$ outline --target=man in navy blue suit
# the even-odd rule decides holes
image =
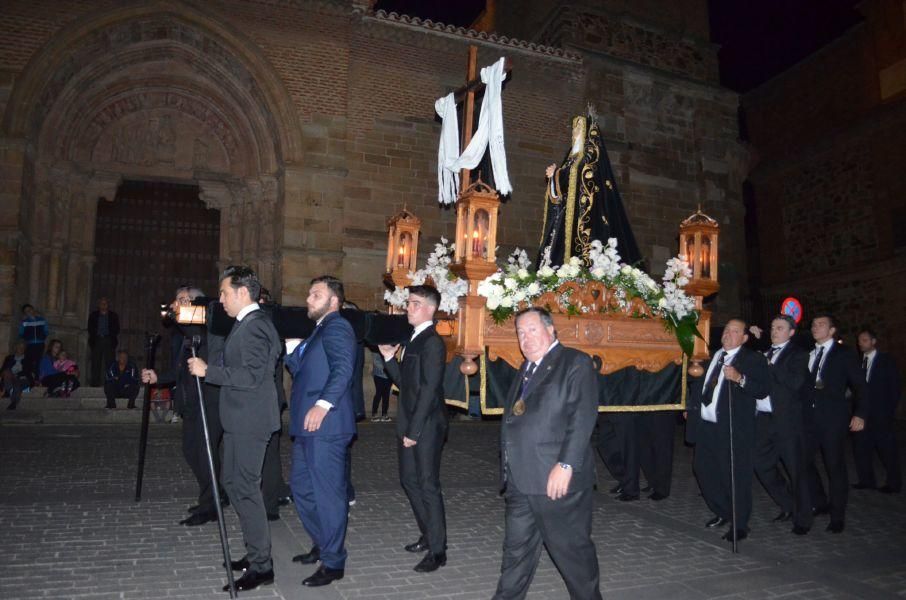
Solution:
[[[343,282],[331,276],[322,276],[312,280],[307,302],[308,316],[318,324],[306,341],[288,340],[286,365],[293,378],[291,401],[290,433],[294,440],[292,451],[291,486],[295,505],[303,525],[313,541],[313,548],[307,553],[295,556],[292,561],[310,565],[320,560],[321,564],[314,574],[302,581],[303,585],[313,587],[326,585],[343,577],[347,555],[344,544],[348,516],[346,460],[349,445],[356,431],[352,389],[356,350],[356,339],[351,325],[338,312],[344,301]]]

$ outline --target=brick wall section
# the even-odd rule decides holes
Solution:
[[[800,296],[808,318],[817,311],[831,311],[839,318],[845,342],[854,344],[858,328],[867,324],[878,331],[882,349],[893,352],[902,370],[906,364],[906,320],[903,316],[906,292],[902,284],[906,271],[906,242],[898,234],[906,224],[903,200],[906,195],[906,147],[906,98],[902,95],[881,101],[878,70],[906,56],[906,50],[877,40],[906,39],[903,19],[889,19],[880,7],[896,3],[871,2],[866,5],[866,21],[820,51],[743,97],[748,132],[761,160],[751,176],[757,210],[762,293],[769,311],[786,295]]]

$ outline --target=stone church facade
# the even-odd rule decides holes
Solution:
[[[422,258],[438,237],[454,232],[454,212],[437,206],[436,156],[440,126],[434,115],[434,100],[464,82],[468,46],[478,46],[479,67],[507,55],[514,69],[503,93],[507,154],[514,191],[501,208],[500,252],[537,246],[540,231],[545,165],[560,161],[569,143],[569,119],[594,103],[639,246],[655,272],[675,250],[678,223],[699,206],[721,222],[721,292],[715,305],[720,315],[738,312],[745,279],[741,186],[749,154],[737,139],[737,96],[718,86],[716,48],[709,43],[706,0],[497,2],[485,20],[495,32],[483,33],[377,11],[370,0],[199,0],[95,1],[9,0],[0,23],[0,323],[0,347],[5,349],[16,335],[21,303],[31,302],[47,317],[55,334],[84,359],[86,318],[96,299],[90,287],[97,261],[95,236],[99,203],[114,201],[124,181],[192,184],[206,207],[220,210],[219,264],[251,263],[280,302],[303,303],[310,277],[333,272],[346,281],[350,299],[367,308],[381,307],[387,217],[406,206],[423,220]],[[137,289],[133,301],[155,304],[173,291]]]

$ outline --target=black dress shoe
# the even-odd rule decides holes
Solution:
[[[255,589],[261,585],[272,584],[274,581],[274,571],[272,569],[266,572],[260,572],[248,570],[235,582],[236,589],[241,591]],[[229,591],[229,583],[223,587],[223,591]]]
[[[874,485],[870,485],[859,483],[855,483],[857,484],[852,484],[851,487],[856,490],[874,489],[877,487]]]
[[[880,492],[886,494],[896,494],[900,493],[900,488],[893,488],[889,485],[885,485],[876,489]]]
[[[623,489],[621,484],[617,484],[609,490],[610,495],[611,494],[618,494],[622,493]]]
[[[651,485],[647,485],[639,490],[643,493],[653,492],[653,488]]]
[[[813,515],[818,516],[822,515],[829,514],[830,510],[829,505],[826,505],[821,507],[814,507],[812,510]]]
[[[320,558],[320,548],[315,544],[308,553],[300,554],[293,557],[292,560],[294,562],[298,562],[304,564],[313,564],[317,562]]]
[[[747,538],[747,530],[742,529],[738,529],[736,532],[736,540],[739,541],[743,540]],[[733,534],[732,529],[724,534],[723,539],[732,542],[733,540]]]
[[[620,493],[616,499],[622,502],[637,501],[641,497],[637,494]]]
[[[418,553],[424,552],[429,549],[427,543],[421,540],[417,541],[417,542],[406,545],[404,548],[407,552]]]
[[[705,523],[705,528],[713,528],[720,527],[726,525],[728,521],[721,517],[715,516],[714,518]]]
[[[234,571],[244,571],[251,567],[246,555],[240,559],[235,561],[231,561],[231,569]]]
[[[773,520],[773,522],[786,522],[790,520],[793,516],[791,512],[781,511]]]
[[[196,505],[192,505],[187,508],[187,512],[191,513],[195,513],[203,507],[199,504],[194,504]]]
[[[278,506],[286,506],[292,503],[292,498],[289,496],[283,496],[279,498],[278,499]]]
[[[662,494],[659,492],[655,491],[648,496],[649,499],[655,501],[660,501],[665,499],[669,497],[668,495]]]
[[[267,520],[270,521],[275,521],[280,519],[280,515],[279,512],[275,512],[271,513],[267,513]]]
[[[436,570],[440,567],[446,565],[446,554],[444,553],[435,554],[430,552],[414,567],[414,571],[422,573],[432,572]]]
[[[322,565],[314,574],[302,581],[302,584],[309,587],[317,587],[327,585],[336,580],[342,579],[344,575],[344,569],[331,569]]]
[[[834,533],[842,533],[844,529],[844,521],[831,521],[825,530]]]
[[[179,522],[181,525],[190,526],[188,527],[204,525],[203,524],[217,520],[217,516],[216,512],[197,512],[192,514],[188,517]]]
[[[811,528],[800,525],[795,525],[791,531],[793,534],[801,536],[808,534]]]

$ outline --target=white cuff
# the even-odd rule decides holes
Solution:
[[[316,406],[319,406],[329,411],[329,410],[333,408],[333,404],[325,400],[321,399],[316,402]]]

